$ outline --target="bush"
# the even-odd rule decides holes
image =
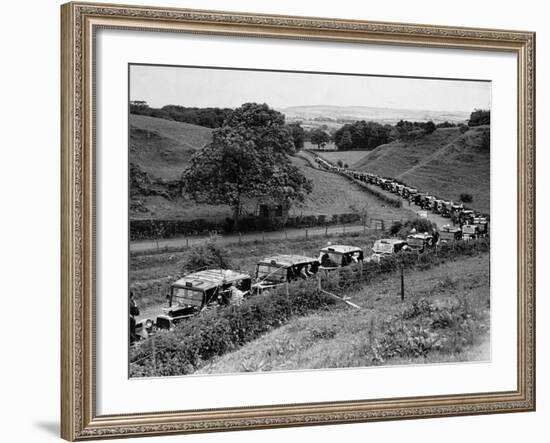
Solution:
[[[381,330],[381,338],[372,343],[369,350],[373,362],[382,363],[393,358],[404,358],[427,357],[432,350],[438,350],[449,354],[463,351],[465,347],[473,344],[476,336],[479,336],[484,326],[475,322],[482,317],[470,305],[466,297],[462,297],[456,302],[438,307],[425,298],[414,301],[399,314],[394,315],[384,321]]]
[[[226,249],[216,244],[214,240],[212,240],[193,246],[186,250],[183,256],[183,263],[182,273],[187,273],[206,268],[225,269],[231,268],[231,262],[228,258],[229,254]]]
[[[461,193],[460,196],[460,201],[464,203],[470,203],[473,201],[473,197],[471,194],[467,193]]]
[[[483,125],[489,125],[490,123],[490,110],[476,109],[471,113],[470,118],[468,121],[468,125],[471,127]]]
[[[415,229],[417,233],[425,232],[432,233],[437,230],[437,225],[429,220],[422,218],[417,218],[415,219],[404,222],[398,221],[393,223],[389,231],[392,236],[396,236],[402,238],[406,238],[410,233],[412,229]]]

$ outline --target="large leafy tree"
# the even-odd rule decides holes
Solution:
[[[305,132],[300,123],[299,122],[295,122],[288,125],[289,129],[290,129],[294,144],[295,151],[301,150],[304,146],[305,136]]]
[[[255,198],[263,201],[289,205],[293,201],[302,201],[307,193],[311,192],[313,186],[291,162],[288,156],[294,152],[294,144],[291,132],[285,123],[283,115],[264,104],[247,103],[234,111],[221,128],[214,130],[212,142],[192,156],[189,167],[183,172],[182,179],[186,192],[198,200],[214,204],[227,204],[232,207],[235,226],[237,228],[245,199]]]
[[[330,141],[330,137],[328,133],[327,133],[323,130],[319,128],[312,130],[310,138],[311,142],[311,143],[317,145],[318,149],[322,148],[323,147]]]
[[[490,110],[476,109],[471,113],[468,123],[469,127],[484,125],[490,125]]]

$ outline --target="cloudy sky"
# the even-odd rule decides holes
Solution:
[[[469,112],[475,108],[490,108],[490,82],[450,80],[348,75],[336,75],[199,68],[133,65],[130,69],[130,100],[143,100],[153,107],[160,107],[170,104],[192,107],[225,107],[234,108],[246,102],[264,102],[275,108],[310,105],[362,106],[439,111],[462,111]]]

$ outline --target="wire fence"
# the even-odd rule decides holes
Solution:
[[[140,255],[154,253],[172,252],[189,248],[210,241],[214,241],[221,245],[239,245],[247,243],[265,243],[270,241],[291,240],[308,240],[324,236],[327,237],[350,234],[364,234],[387,230],[395,223],[399,222],[404,223],[406,219],[388,219],[364,217],[358,223],[351,223],[327,224],[320,226],[293,228],[285,228],[275,231],[265,231],[244,233],[240,232],[233,234],[222,235],[215,231],[211,231],[205,236],[191,236],[135,242],[130,243],[130,252],[134,255]]]

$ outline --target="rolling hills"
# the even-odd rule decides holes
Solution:
[[[490,149],[482,146],[491,129],[487,126],[472,127],[463,134],[458,128],[441,128],[430,134],[411,141],[396,141],[382,145],[367,153],[350,168],[396,178],[408,184],[446,199],[458,201],[461,193],[468,193],[473,196],[472,207],[486,213],[490,213]]]
[[[286,117],[290,121],[315,122],[326,122],[366,120],[387,124],[396,124],[399,120],[420,121],[426,121],[431,120],[436,123],[440,123],[446,121],[457,123],[461,123],[469,118],[469,113],[461,111],[441,111],[419,110],[361,106],[308,105],[306,106],[296,106],[279,109]]]
[[[461,193],[470,193],[473,197],[472,208],[489,213],[490,151],[481,147],[485,135],[489,133],[489,127],[481,126],[469,129],[464,135],[458,128],[440,128],[431,134],[407,142],[397,141],[382,145],[371,151],[365,151],[348,159],[351,168],[397,178],[409,184],[447,199],[458,200]],[[152,178],[170,181],[179,179],[191,156],[210,141],[212,130],[204,127],[152,117],[130,114],[130,162],[136,164]],[[296,157],[292,160],[314,184],[314,189],[304,203],[295,207],[294,212],[310,215],[345,213],[360,211],[364,208],[373,216],[400,218],[395,214],[388,214],[389,208],[382,207],[378,201],[355,187],[342,177],[311,168],[303,159]],[[154,218],[163,219],[190,219],[201,218],[222,220],[230,215],[230,207],[221,205],[216,206],[197,204],[183,197],[169,199],[157,194],[137,196],[139,203],[131,214],[132,219]]]
[[[157,179],[170,181],[179,179],[194,152],[201,148],[210,141],[212,130],[204,127],[153,117],[130,114],[130,162],[136,165],[148,174],[149,181],[162,188],[162,184],[156,183]],[[397,219],[409,217],[408,211],[386,207],[374,197],[366,193],[343,177],[310,167],[304,159],[294,156],[292,162],[301,168],[305,176],[312,181],[314,187],[313,192],[306,197],[305,202],[294,206],[291,210],[291,215],[328,215],[366,211],[371,217]],[[144,192],[140,194],[133,192],[130,217],[134,220],[141,219],[179,219],[183,220],[202,219],[221,221],[231,216],[231,208],[226,205],[216,205],[198,204],[183,196],[174,196],[168,199],[160,192]],[[251,207],[244,210],[248,212],[255,210]]]
[[[154,177],[169,180],[179,179],[192,154],[210,141],[212,129],[205,127],[158,118],[140,115],[129,114],[130,130],[130,162],[138,165],[145,171]]]

